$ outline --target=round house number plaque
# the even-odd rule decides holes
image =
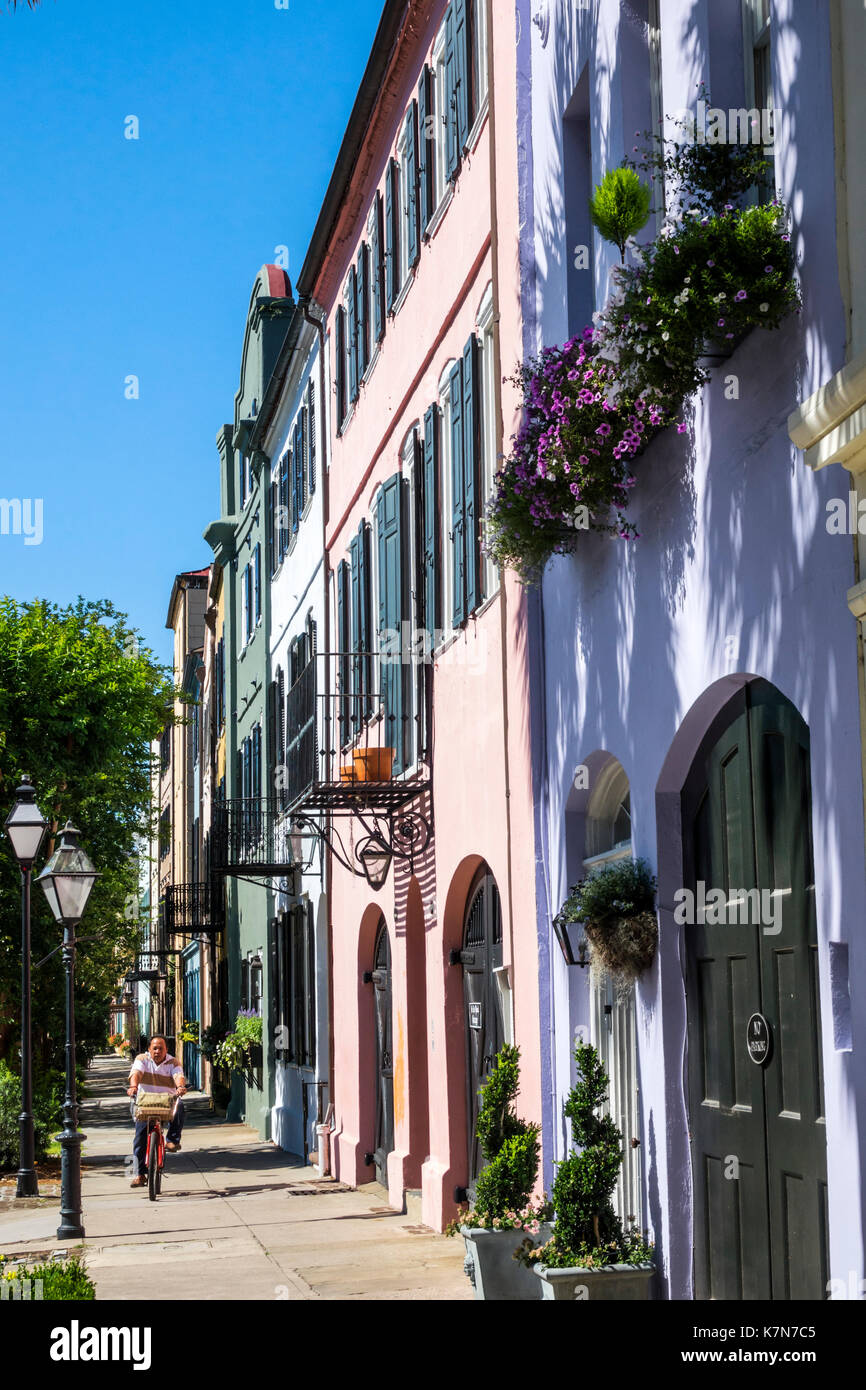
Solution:
[[[769,1059],[771,1037],[769,1025],[763,1015],[756,1013],[750,1017],[747,1027],[747,1044],[749,1055],[752,1061],[759,1065],[763,1064]]]

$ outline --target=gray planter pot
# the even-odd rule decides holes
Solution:
[[[649,1300],[652,1296],[652,1280],[656,1267],[650,1263],[639,1265],[618,1264],[597,1269],[577,1267],[573,1268],[551,1269],[536,1265],[531,1272],[538,1280],[542,1289],[541,1298],[545,1300],[577,1301],[594,1300]]]
[[[517,1262],[513,1257],[514,1251],[528,1238],[536,1245],[546,1242],[550,1238],[551,1226],[544,1223],[537,1236],[531,1237],[521,1230],[488,1230],[464,1227],[459,1228],[466,1245],[464,1270],[474,1286],[476,1299],[490,1301],[539,1301],[542,1297],[542,1289],[533,1270]]]

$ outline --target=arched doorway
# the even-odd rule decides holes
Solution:
[[[463,970],[467,1083],[468,1193],[472,1199],[475,1182],[482,1165],[480,1147],[475,1132],[480,1102],[479,1091],[505,1038],[502,998],[495,972],[502,967],[502,919],[500,898],[496,882],[485,865],[476,874],[468,896],[464,927],[464,942],[460,957]]]
[[[809,732],[791,703],[763,679],[744,684],[702,746],[683,791],[684,893],[675,915],[685,934],[689,1110],[693,1190],[694,1294],[699,1299],[825,1298],[828,1273],[826,1145],[823,1096],[816,926],[812,862]]]
[[[385,922],[381,920],[376,939],[372,980],[374,991],[376,1034],[376,1113],[374,1158],[377,1180],[384,1186],[388,1187],[387,1160],[394,1146],[394,1092],[393,1069],[391,956],[389,936]]]

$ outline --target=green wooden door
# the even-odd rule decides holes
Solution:
[[[827,1277],[826,1150],[821,1066],[816,933],[811,847],[808,729],[792,706],[766,682],[755,682],[745,690],[734,718],[707,753],[685,799],[686,854],[698,903],[701,883],[726,895],[719,917],[686,926],[689,1102],[694,1209],[695,1297],[705,1299],[824,1298]],[[748,1053],[747,1028],[755,1013],[767,1020],[771,1042],[768,1060],[759,1066]]]

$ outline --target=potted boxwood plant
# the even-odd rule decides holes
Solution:
[[[591,874],[576,885],[558,914],[560,924],[581,923],[591,949],[591,963],[598,969],[603,969],[620,985],[629,985],[653,963],[658,937],[658,930],[654,905],[656,881],[645,859],[614,861]]]
[[[622,1135],[611,1116],[596,1114],[607,1098],[608,1078],[594,1047],[579,1041],[574,1051],[578,1078],[565,1103],[564,1112],[570,1122],[573,1142],[578,1150],[559,1163],[552,1193],[554,1222],[552,1238],[539,1248],[526,1243],[516,1253],[516,1261],[530,1268],[539,1281],[543,1300],[642,1300],[650,1298],[654,1270],[652,1245],[636,1229],[625,1231],[610,1202],[622,1161]]]
[[[523,1240],[530,1245],[544,1240],[549,1234],[549,1209],[544,1202],[534,1208],[528,1199],[537,1178],[539,1158],[539,1127],[518,1118],[512,1105],[519,1087],[519,1048],[506,1044],[495,1057],[493,1069],[482,1089],[476,1131],[485,1165],[478,1177],[474,1205],[448,1226],[448,1235],[462,1234],[466,1248],[465,1271],[474,1285],[476,1299],[514,1301],[539,1300],[541,1288],[528,1270],[512,1258]]]

